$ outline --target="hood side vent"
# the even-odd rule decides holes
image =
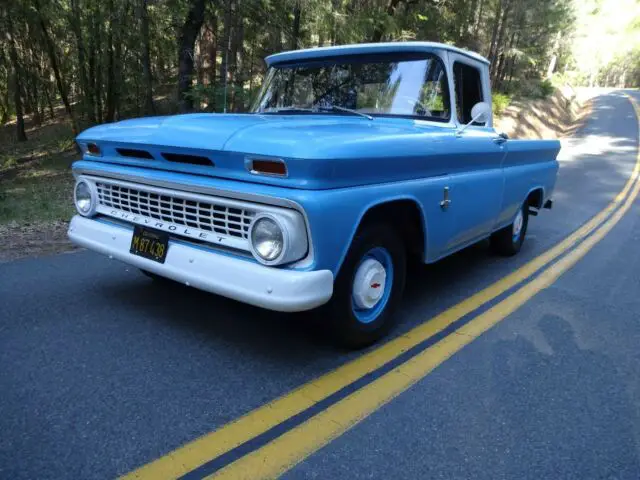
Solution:
[[[198,165],[205,166],[215,166],[214,162],[208,158],[201,156],[184,154],[172,153],[163,152],[161,155],[168,161],[177,163]]]
[[[121,156],[126,157],[130,157],[140,159],[145,159],[154,160],[154,157],[148,151],[135,149],[123,148],[116,148],[117,153]]]

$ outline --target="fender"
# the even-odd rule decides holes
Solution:
[[[405,195],[396,195],[379,200],[369,202],[362,208],[355,224],[348,238],[349,240],[342,253],[336,266],[335,274],[339,273],[342,265],[358,229],[362,223],[365,215],[373,209],[377,207],[398,201],[411,201],[416,205],[420,213],[422,231],[424,240],[423,249],[423,262],[427,257],[427,235],[428,231],[427,222],[423,207],[417,198],[411,195],[403,194]]]

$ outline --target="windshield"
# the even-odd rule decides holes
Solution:
[[[447,122],[450,118],[450,105],[447,78],[442,62],[435,55],[421,54],[418,56],[374,56],[340,57],[272,67],[268,70],[263,87],[252,108],[253,113],[301,113],[334,107],[339,107],[370,115],[401,116]],[[331,113],[341,113],[336,108]]]

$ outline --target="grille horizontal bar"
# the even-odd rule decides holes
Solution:
[[[249,226],[256,212],[245,208],[239,208],[217,203],[215,201],[207,202],[187,199],[172,195],[166,195],[140,189],[103,182],[96,182],[96,186],[100,204],[110,208],[183,226],[232,237],[247,239]]]

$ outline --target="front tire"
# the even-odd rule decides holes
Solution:
[[[360,348],[370,345],[385,335],[396,323],[395,312],[401,299],[405,284],[406,270],[406,248],[400,237],[390,225],[376,224],[362,227],[355,237],[335,282],[333,296],[323,312],[329,316],[335,340],[344,346],[351,348]]]
[[[516,254],[520,251],[526,235],[528,224],[528,202],[524,203],[516,215],[512,224],[492,234],[490,241],[493,249],[496,253],[505,256],[512,256]]]

